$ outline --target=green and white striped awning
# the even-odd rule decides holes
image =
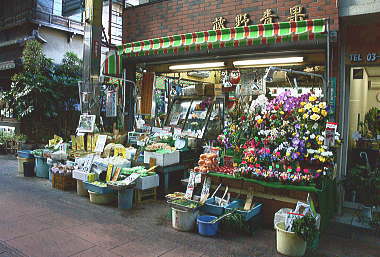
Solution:
[[[116,51],[109,55],[104,65],[103,70],[104,74],[111,75],[119,75],[122,68],[121,56],[131,57],[155,55],[176,54],[213,49],[247,47],[261,45],[280,43],[288,43],[303,40],[312,40],[326,36],[326,27],[327,19],[314,19],[294,22],[282,22],[270,24],[260,24],[241,27],[221,29],[222,30],[213,30],[176,35],[128,43],[118,46]]]

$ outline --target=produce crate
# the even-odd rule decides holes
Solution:
[[[205,203],[201,208],[201,211],[217,216],[223,215],[225,211],[225,206],[220,206],[216,204],[216,200],[215,197],[213,197],[208,199],[207,199]]]
[[[135,195],[135,202],[139,204],[144,202],[152,200],[156,200],[157,198],[157,192],[156,188],[149,188],[151,189],[142,190],[136,189],[135,192],[134,197]]]
[[[179,151],[175,151],[171,153],[164,154],[160,153],[144,151],[144,163],[149,164],[150,162],[150,158],[152,158],[156,159],[156,165],[161,166],[168,166],[174,164],[176,164],[180,162],[180,155]]]
[[[59,174],[53,174],[52,179],[52,187],[57,189],[65,191],[69,191],[76,190],[76,180],[74,179],[70,176],[66,176]]]
[[[149,189],[151,188],[155,188],[159,186],[159,175],[157,174],[155,175],[143,177],[139,177],[136,181],[136,189],[143,190]]]
[[[100,194],[106,194],[115,192],[115,190],[109,187],[103,187],[97,186],[88,182],[85,181],[83,182],[86,189],[93,192],[93,193]]]
[[[251,218],[257,215],[261,212],[263,204],[261,203],[254,203],[253,202],[254,206],[251,210],[247,211],[241,210],[236,210],[236,212],[242,215],[246,221],[250,220]],[[235,200],[225,207],[226,210],[231,211],[235,209],[240,208],[242,209],[244,207],[245,203],[243,200]]]
[[[72,177],[78,180],[83,181],[87,181],[88,179],[88,177],[89,173],[87,172],[85,172],[81,170],[73,170],[72,175]]]
[[[104,193],[106,194],[91,192],[93,191],[88,190],[88,192],[90,196],[90,201],[91,203],[105,205],[110,204],[115,201],[116,201],[116,196],[115,194],[111,192],[112,193]]]

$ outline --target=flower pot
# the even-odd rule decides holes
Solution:
[[[289,232],[285,230],[285,226],[284,222],[279,222],[275,224],[276,230],[277,251],[280,252],[278,253],[288,256],[303,256],[305,253],[307,244],[304,240],[297,236],[295,232]]]

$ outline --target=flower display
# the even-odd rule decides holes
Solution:
[[[242,176],[271,181],[278,181],[296,184],[300,183],[307,184],[314,181],[320,177],[320,172],[331,169],[334,162],[334,153],[324,145],[326,123],[328,119],[328,107],[319,95],[314,94],[292,95],[291,91],[287,91],[270,100],[263,95],[257,97],[246,109],[242,109],[239,116],[235,115],[235,119],[226,127],[223,134],[218,137],[218,141],[227,149],[235,150],[235,155],[240,154],[239,172]],[[336,135],[337,140],[340,135]]]

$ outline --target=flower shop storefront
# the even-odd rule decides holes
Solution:
[[[199,155],[194,161],[191,173],[202,174],[202,181],[210,180],[213,188],[218,187],[230,193],[232,197],[241,197],[263,203],[263,215],[265,224],[273,224],[274,213],[282,208],[291,208],[299,201],[306,201],[309,195],[313,200],[322,218],[322,227],[334,213],[335,205],[335,184],[334,179],[336,158],[335,149],[338,139],[336,132],[336,124],[329,122],[334,115],[325,100],[329,92],[327,87],[330,70],[328,19],[313,20],[267,24],[191,33],[129,43],[117,47],[117,51],[110,52],[103,69],[104,74],[117,77],[119,72],[128,68],[139,67],[147,73],[153,74],[152,83],[142,83],[142,87],[150,87],[154,93],[157,89],[155,83],[163,78],[170,78],[176,82],[176,89],[169,93],[178,97],[195,95],[210,99],[222,98],[225,105],[224,112],[223,129],[212,137],[204,137],[198,138],[206,152]],[[180,125],[181,113],[174,122],[167,122],[162,126],[172,131],[174,137],[188,138],[197,137],[197,129]],[[199,121],[202,109],[201,103],[193,108],[191,102],[183,115],[193,125]],[[217,118],[212,110],[204,115],[210,121]],[[194,82],[194,91],[182,84],[183,81]]]

